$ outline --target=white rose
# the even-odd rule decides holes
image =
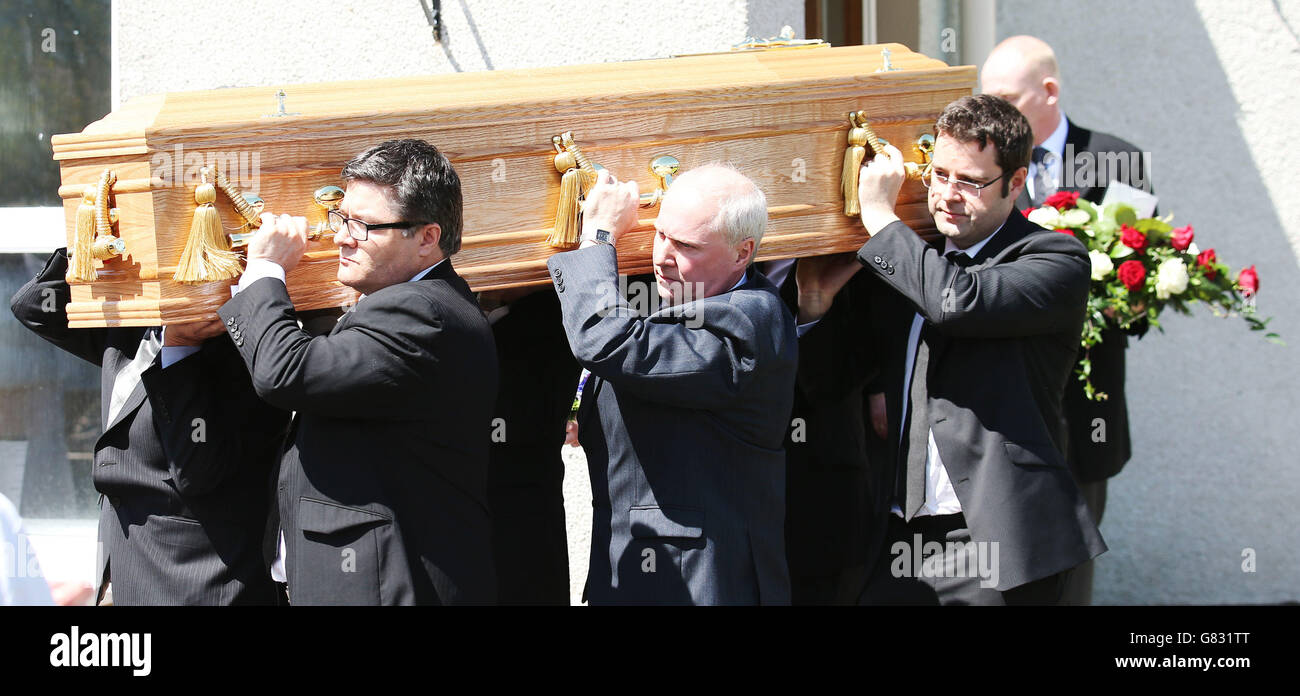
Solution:
[[[1185,291],[1188,285],[1189,279],[1185,263],[1182,259],[1174,258],[1162,262],[1158,268],[1155,288],[1158,299],[1167,299],[1171,296],[1179,294]]]
[[[1113,272],[1114,268],[1113,262],[1107,254],[1094,250],[1089,252],[1089,256],[1091,263],[1092,272],[1091,274],[1092,280],[1099,281],[1103,280]]]
[[[1044,206],[1036,208],[1028,214],[1028,220],[1033,223],[1049,229],[1055,229],[1059,216],[1057,209],[1050,206]]]

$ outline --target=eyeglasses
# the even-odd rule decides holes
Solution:
[[[346,229],[351,238],[358,241],[367,241],[370,230],[383,229],[397,229],[410,228],[428,223],[405,221],[388,223],[372,224],[353,218],[347,217],[337,210],[329,210],[328,215],[329,228],[336,233]]]
[[[960,194],[965,197],[978,199],[982,190],[1003,178],[1008,172],[1004,172],[997,177],[982,184],[951,178],[941,174],[931,168],[921,180],[924,186],[928,189],[933,187],[936,182],[953,188]]]

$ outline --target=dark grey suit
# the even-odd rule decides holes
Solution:
[[[327,335],[314,338],[299,328],[284,284],[268,277],[252,283],[219,310],[251,374],[256,391],[269,402],[297,412],[292,443],[281,462],[277,501],[288,554],[285,560],[291,604],[486,604],[495,601],[486,482],[491,413],[497,390],[496,354],[491,332],[466,283],[455,272],[448,259],[420,280],[389,286],[363,298]]]
[[[554,255],[548,263],[562,308],[564,326],[576,359],[590,371],[578,416],[579,434],[591,472],[594,512],[591,557],[586,596],[590,604],[783,604],[791,599],[783,536],[785,460],[782,444],[791,411],[797,356],[795,322],[770,282],[756,272],[737,290],[637,317],[618,293],[616,257],[612,246],[600,246]]]
[[[917,311],[933,327],[922,334],[929,347],[928,371],[923,375],[930,426],[974,542],[998,542],[1000,573],[996,590],[1005,591],[1071,568],[1106,550],[1062,456],[1061,397],[1074,360],[1088,288],[1090,265],[1083,245],[1068,235],[1042,230],[1014,210],[1001,230],[982,248],[970,267],[962,267],[944,258],[902,223],[895,222],[870,239],[859,251],[859,259],[883,286],[873,309],[874,331],[882,342],[878,350],[884,357],[884,374],[878,385],[886,394],[890,433],[900,433],[904,371],[910,322]],[[897,438],[890,437],[891,462],[900,467]]]
[[[262,561],[261,537],[269,506],[266,485],[285,433],[289,415],[258,400],[231,340],[223,335],[205,342],[199,352],[163,369],[156,356],[112,422],[108,421],[110,399],[119,370],[134,359],[146,328],[68,329],[65,310],[69,297],[66,252],[57,250],[39,275],[15,294],[10,306],[22,324],[61,348],[102,368],[102,434],[95,444],[93,479],[101,498],[97,586],[109,569],[115,604],[275,604],[275,591]]]

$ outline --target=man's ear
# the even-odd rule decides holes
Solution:
[[[1014,199],[1018,196],[1020,191],[1024,186],[1027,179],[1027,167],[1021,167],[1014,172],[1010,178],[1008,197]]]
[[[439,223],[430,223],[422,226],[419,230],[420,244],[417,253],[419,257],[424,257],[441,253],[439,245],[442,231]]]
[[[736,265],[740,267],[747,267],[752,259],[755,249],[755,241],[752,237],[744,239],[737,249]]]
[[[1059,103],[1060,89],[1060,84],[1056,77],[1047,76],[1043,80],[1043,87],[1047,94],[1046,104],[1053,107]]]

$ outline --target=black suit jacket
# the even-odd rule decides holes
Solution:
[[[115,604],[275,604],[274,588],[262,562],[260,539],[270,503],[264,486],[283,440],[289,415],[258,400],[231,340],[224,335],[206,341],[199,351],[163,369],[157,356],[113,422],[106,422],[114,381],[119,369],[133,360],[146,328],[68,329],[66,307],[70,297],[65,277],[68,261],[65,249],[56,250],[41,273],[15,294],[10,306],[21,323],[55,345],[102,368],[103,432],[95,444],[93,481],[101,497],[97,586],[109,568]]]
[[[498,352],[500,374],[491,441],[488,493],[493,525],[492,540],[500,604],[569,605],[570,598],[567,538],[563,497],[564,462],[562,456],[566,422],[570,414],[581,369],[570,352],[561,322],[558,299],[549,288],[542,287],[510,303],[505,315],[491,324]]]
[[[870,312],[870,274],[858,273],[836,296],[829,312],[799,339],[799,360],[790,426],[786,431],[786,548],[795,603],[851,602],[856,596],[837,595],[840,574],[868,563],[868,536],[874,487],[868,460],[863,390],[876,373],[869,326],[858,318]],[[781,295],[788,309],[797,316],[797,261],[781,285]]]
[[[1104,480],[1119,473],[1131,456],[1131,441],[1125,391],[1127,333],[1115,328],[1105,328],[1102,335],[1102,342],[1091,349],[1092,381],[1095,388],[1109,395],[1106,401],[1092,401],[1086,397],[1083,383],[1072,375],[1064,396],[1064,412],[1068,431],[1067,460],[1080,483]],[[1137,147],[1115,136],[1087,129],[1067,120],[1066,150],[1062,165],[1076,170],[1069,178],[1063,177],[1061,191],[1078,191],[1082,199],[1099,204],[1112,180],[1151,191],[1145,159]],[[1078,171],[1087,167],[1091,161],[1097,175],[1089,178],[1078,175]],[[1022,210],[1031,205],[1027,193],[1023,190],[1016,206]],[[1129,333],[1141,336],[1148,327],[1144,321]]]
[[[292,604],[428,604],[489,603],[496,600],[486,487],[490,419],[497,388],[496,352],[491,332],[466,283],[455,272],[448,259],[420,280],[389,286],[363,298],[326,336],[313,337],[298,327],[284,283],[264,278],[243,289],[219,311],[247,366],[258,394],[271,403],[297,412],[291,444],[281,463],[278,488],[279,514],[286,542],[286,571]]]
[[[1013,210],[1000,231],[981,250],[971,266],[964,268],[948,260],[899,221],[891,224],[864,244],[858,256],[882,287],[873,305],[872,322],[885,372],[878,383],[886,395],[890,435],[900,432],[908,335],[915,312],[933,326],[925,333],[931,354],[925,379],[930,427],[975,542],[998,542],[999,590],[1003,591],[1073,567],[1106,550],[1064,459],[1060,400],[1076,354],[1091,270],[1084,246],[1071,236],[1044,231]],[[889,464],[900,467],[897,437],[888,438]]]

